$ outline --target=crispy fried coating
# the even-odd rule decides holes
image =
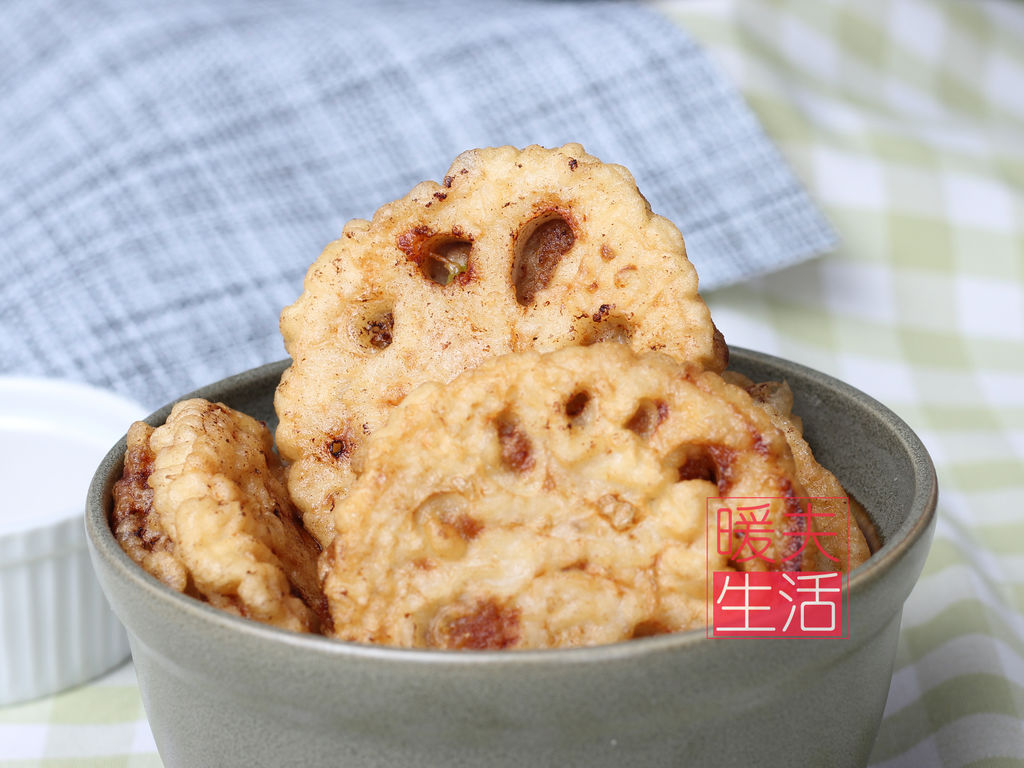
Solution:
[[[126,439],[127,445],[122,476],[113,487],[114,507],[112,517],[112,527],[116,538],[127,554],[153,576],[180,592],[188,591],[188,570],[174,553],[174,544],[161,524],[159,516],[152,514],[153,490],[149,483],[154,461],[154,453],[150,445],[153,428],[144,422],[135,422],[130,427]]]
[[[315,567],[320,547],[305,530],[287,495],[282,466],[272,447],[272,438],[265,425],[222,404],[194,399],[176,403],[165,424],[155,429],[139,421],[130,428],[123,476],[114,487],[113,529],[123,549],[147,571],[176,590],[195,596],[229,612],[292,630],[318,631],[323,602]]]
[[[756,404],[766,412],[773,423],[785,436],[794,458],[798,481],[808,496],[813,497],[812,510],[819,535],[814,570],[825,572],[836,570],[846,572],[853,570],[870,556],[870,548],[862,526],[871,526],[867,514],[856,500],[849,496],[836,477],[816,460],[809,445],[803,436],[803,422],[793,410],[795,397],[786,382],[754,382],[747,377],[732,371],[722,374],[728,381],[746,389]]]
[[[281,331],[293,363],[282,379],[274,403],[281,423],[276,434],[279,450],[289,463],[289,489],[309,528],[324,545],[334,536],[331,511],[359,473],[366,438],[385,424],[389,411],[421,382],[444,382],[496,355],[530,349],[543,351],[606,340],[622,341],[637,351],[656,350],[719,372],[726,366],[727,348],[697,290],[697,279],[678,229],[667,219],[654,215],[626,168],[601,162],[575,143],[557,149],[504,147],[467,151],[456,158],[442,183],[422,182],[403,198],[380,208],[371,221],[353,220],[309,269],[301,297],[281,314]]]
[[[808,564],[798,544],[808,519],[795,497],[802,495],[787,440],[746,392],[713,373],[657,353],[636,354],[625,344],[604,343],[546,353],[522,352],[491,359],[446,384],[426,383],[409,394],[368,444],[364,470],[350,492],[335,508],[337,536],[322,558],[326,592],[336,638],[401,646],[480,649],[560,647],[597,644],[703,626],[706,619],[706,570],[803,569]],[[771,543],[764,555],[776,564],[730,562],[728,552],[707,544],[708,498],[726,496],[770,498]]]

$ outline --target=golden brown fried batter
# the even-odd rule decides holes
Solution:
[[[113,529],[124,550],[148,572],[177,590],[205,600],[232,613],[297,631],[318,631],[323,601],[316,574],[319,545],[303,530],[299,516],[287,497],[282,466],[273,451],[271,435],[263,424],[223,405],[195,398],[176,404],[164,425],[154,429],[140,422],[133,425],[129,432],[124,474],[114,489]]]
[[[275,406],[281,422],[276,435],[280,451],[289,462],[289,489],[310,529],[324,545],[334,536],[331,509],[344,496],[359,470],[365,438],[384,425],[388,412],[422,381],[445,381],[491,357],[518,350],[548,350],[606,340],[622,341],[637,351],[656,350],[719,372],[726,364],[727,349],[697,291],[697,279],[676,226],[653,213],[626,168],[600,162],[576,143],[555,149],[506,147],[468,151],[456,158],[442,183],[423,182],[401,199],[380,208],[371,221],[353,220],[310,268],[301,298],[282,313],[281,328],[292,363],[278,387]]]
[[[114,507],[112,517],[112,526],[115,536],[127,554],[153,576],[181,593],[188,589],[188,571],[174,553],[174,544],[164,529],[158,516],[152,514],[153,490],[148,481],[153,469],[154,454],[149,442],[154,429],[144,422],[135,422],[129,428],[122,477],[113,487]]]
[[[806,565],[798,546],[807,518],[795,497],[802,494],[786,439],[744,391],[715,374],[656,353],[636,354],[625,345],[606,343],[546,353],[521,352],[489,360],[444,385],[429,382],[410,393],[368,443],[363,473],[336,510],[337,537],[321,559],[335,636],[348,640],[407,646],[454,648],[536,648],[598,644],[705,625],[706,570],[769,568],[762,560],[740,564],[706,543],[708,497],[724,496],[771,498],[769,516],[773,533],[764,557],[776,560],[772,568],[798,570]]]
[[[221,404],[194,399],[177,404],[163,427],[131,426],[123,476],[114,489],[113,529],[122,547],[141,566],[171,587],[233,613],[298,631],[323,631],[342,640],[452,649],[548,648],[605,643],[704,626],[708,572],[722,570],[850,570],[868,558],[868,544],[849,514],[843,487],[813,458],[785,383],[757,383],[725,369],[729,352],[697,290],[697,277],[675,225],[652,212],[627,169],[598,161],[576,143],[555,149],[503,147],[468,151],[456,158],[442,183],[426,182],[376,212],[372,221],[352,220],[309,269],[301,297],[281,314],[281,329],[292,363],[276,389],[277,445],[290,466],[283,468],[264,425]],[[768,530],[721,529],[721,515],[747,510]]]
[[[808,497],[812,497],[812,511],[816,516],[815,521],[819,536],[820,548],[816,548],[817,558],[812,568],[820,572],[853,570],[870,556],[869,545],[857,519],[867,520],[867,516],[855,499],[850,498],[836,477],[816,460],[809,445],[803,436],[802,420],[793,410],[794,400],[792,391],[785,382],[754,382],[747,377],[728,370],[723,376],[729,381],[747,390],[753,399],[768,415],[774,426],[783,432],[792,452],[796,467],[797,479]]]

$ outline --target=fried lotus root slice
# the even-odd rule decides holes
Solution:
[[[288,499],[282,466],[272,447],[272,436],[263,424],[224,405],[199,399],[177,402],[163,426],[154,429],[139,421],[130,428],[123,476],[114,486],[113,529],[123,549],[148,572],[173,588],[235,614],[296,631],[319,631],[324,603],[316,571],[320,547],[303,528],[297,511]]]
[[[745,389],[757,405],[766,412],[774,426],[784,434],[794,457],[798,481],[811,501],[818,534],[814,570],[822,572],[836,571],[849,572],[868,559],[872,548],[867,536],[875,538],[875,548],[880,545],[868,514],[854,498],[850,497],[836,477],[816,460],[808,443],[804,437],[802,419],[793,411],[794,401],[793,393],[786,382],[756,382],[731,370],[722,374],[727,380]]]
[[[289,487],[309,527],[323,544],[333,536],[329,511],[358,473],[363,440],[386,422],[388,411],[416,386],[426,381],[445,382],[489,357],[532,348],[541,351],[608,340],[620,341],[639,351],[656,350],[716,371],[725,368],[727,348],[697,290],[697,278],[677,227],[652,211],[625,167],[600,162],[575,143],[556,149],[503,147],[468,151],[456,158],[442,183],[422,182],[405,197],[380,208],[371,221],[353,220],[309,269],[301,297],[281,314],[281,331],[293,362],[281,380],[275,403],[280,422],[276,435],[279,450],[289,463]]]
[[[153,490],[149,483],[154,461],[154,453],[150,445],[153,428],[144,422],[135,422],[130,426],[126,440],[126,451],[122,476],[114,485],[112,493],[114,502],[111,523],[115,537],[124,551],[150,574],[179,592],[187,592],[189,584],[187,569],[174,552],[174,544],[162,525],[158,515],[152,513]]]
[[[481,649],[561,647],[598,644],[704,626],[707,570],[804,569],[799,539],[807,521],[796,497],[801,495],[787,441],[743,390],[725,383],[718,375],[655,353],[636,354],[623,344],[600,344],[545,353],[521,352],[490,360],[444,385],[429,382],[408,395],[369,443],[363,473],[336,509],[337,536],[322,558],[326,594],[337,638],[401,646]],[[731,546],[720,553],[706,544],[708,499],[723,496],[772,497],[765,513],[774,532],[764,555],[777,561],[729,562]]]

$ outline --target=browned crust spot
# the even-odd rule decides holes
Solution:
[[[418,263],[420,258],[420,248],[421,244],[435,233],[430,228],[425,225],[420,224],[415,226],[411,229],[399,235],[396,242],[397,247],[411,260]]]
[[[501,606],[494,599],[478,600],[468,612],[449,618],[436,630],[434,639],[439,647],[464,650],[501,650],[513,646],[519,640],[520,616],[518,609]]]
[[[320,624],[319,630],[321,634],[331,635],[334,629],[332,616],[329,609],[329,605],[327,596],[321,593],[315,600],[315,606],[311,605],[315,612],[319,620]]]
[[[803,570],[802,565],[803,557],[796,556],[807,539],[807,519],[799,500],[794,494],[794,489],[790,481],[783,479],[781,490],[785,498],[785,514],[788,525],[786,535],[781,536],[780,570],[786,572],[799,572]]]
[[[153,470],[154,456],[147,442],[130,446],[125,455],[122,477],[114,485],[112,491],[114,503],[111,523],[116,537],[120,544],[137,560],[132,543],[137,543],[143,550],[152,551],[159,542],[159,537],[150,530],[146,523],[152,508],[154,492],[147,482]]]
[[[392,407],[397,406],[403,400],[407,393],[405,387],[398,383],[394,383],[384,389],[380,394],[381,402]]]
[[[737,454],[735,450],[724,446],[714,445],[708,445],[706,450],[715,466],[718,490],[721,495],[726,496],[734,481],[734,467]]]
[[[452,527],[464,541],[470,541],[476,538],[485,527],[482,523],[468,514],[462,513],[456,516],[446,517],[441,521]]]
[[[506,413],[498,417],[495,424],[501,449],[501,456],[503,464],[514,471],[521,473],[528,471],[534,466],[533,448],[529,438],[513,417]]]
[[[713,356],[717,364],[717,370],[723,370],[728,366],[730,354],[728,346],[723,335],[719,329],[715,326],[713,337]]]
[[[672,630],[659,620],[653,619],[649,619],[640,622],[634,626],[631,636],[632,639],[672,633]]]

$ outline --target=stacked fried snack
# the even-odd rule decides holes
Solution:
[[[546,351],[612,339],[638,350],[653,350],[721,372],[727,364],[727,349],[697,291],[697,274],[686,257],[682,236],[669,220],[653,214],[626,168],[602,163],[575,144],[557,150],[500,148],[469,151],[456,158],[442,183],[422,182],[404,198],[379,208],[372,222],[353,220],[310,268],[301,298],[282,313],[281,328],[293,364],[282,378],[274,403],[281,423],[276,432],[277,448],[289,463],[288,487],[309,528],[323,545],[334,537],[334,509],[359,474],[366,439],[384,425],[391,410],[415,387],[427,381],[446,381],[494,356],[528,350]]]
[[[301,298],[282,313],[281,328],[292,362],[276,392],[278,463],[265,428],[219,404],[178,406],[163,427],[133,426],[113,526],[128,554],[173,587],[252,618],[348,640],[414,647],[493,649],[588,645],[704,626],[708,556],[714,570],[773,567],[791,570],[849,570],[867,558],[867,546],[839,501],[825,531],[801,496],[845,496],[837,480],[813,459],[783,384],[755,383],[726,370],[728,350],[697,290],[697,277],[676,227],[651,211],[626,168],[604,164],[573,143],[557,149],[507,147],[469,151],[457,157],[441,184],[426,181],[367,221],[353,220],[310,268]],[[708,497],[769,497],[773,541],[763,560],[739,563],[706,547]],[[843,532],[823,538],[825,550],[804,546],[809,534]]]
[[[318,631],[324,607],[315,565],[319,547],[302,526],[299,516],[287,495],[282,466],[272,448],[272,439],[264,424],[225,406],[198,399],[177,402],[165,424],[155,429],[142,422],[134,423],[128,433],[124,475],[114,486],[113,530],[123,549],[139,564],[169,586],[235,614],[298,631]]]

